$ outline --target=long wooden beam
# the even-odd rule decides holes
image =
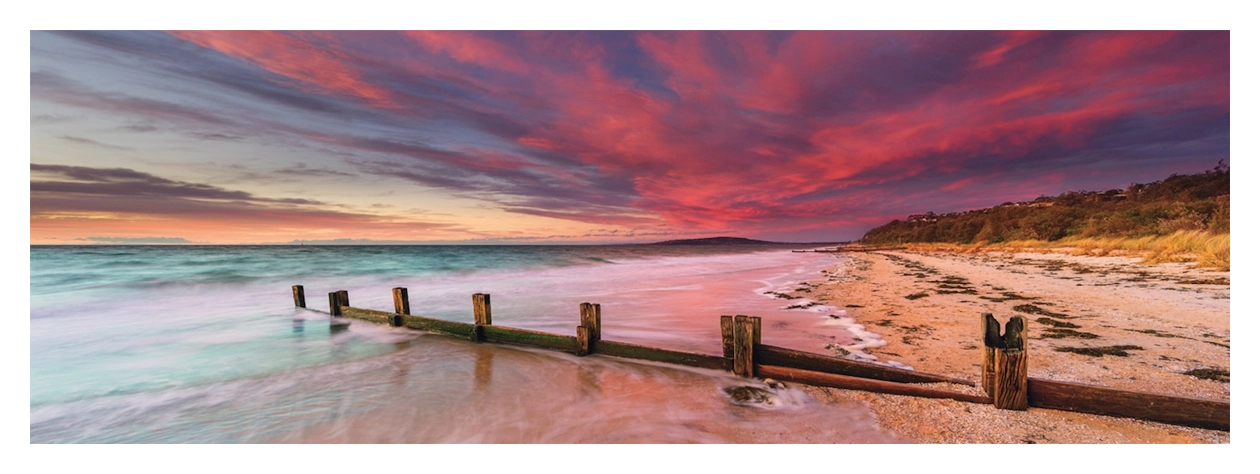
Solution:
[[[565,336],[536,331],[490,325],[480,326],[484,332],[484,341],[519,344],[571,352],[575,352],[577,347],[577,340],[575,336]]]
[[[669,363],[694,367],[721,370],[731,370],[731,361],[721,357],[655,348],[620,342],[601,340],[597,345],[594,353],[614,357],[644,360]]]
[[[970,386],[975,386],[974,382],[962,379],[946,376],[888,367],[867,363],[857,362],[821,355],[773,346],[758,344],[756,347],[757,363],[761,364],[795,368],[833,374],[904,383],[929,383],[944,382]]]
[[[966,394],[935,389],[904,383],[841,375],[768,365],[756,365],[757,376],[812,385],[872,392],[932,398],[950,399],[967,402],[985,404],[992,403],[991,399],[985,396]]]
[[[613,341],[599,341],[593,353],[613,357],[644,360],[720,370],[729,370],[731,362],[721,357],[669,350]],[[380,324],[389,324],[390,318],[402,316],[407,328],[453,335],[459,337],[466,337],[476,328],[474,324],[455,322],[413,315],[403,315],[382,311],[342,306],[341,310],[344,317]],[[531,346],[570,352],[577,351],[577,337],[558,335],[530,330],[491,325],[481,326],[482,336],[486,341]]]
[[[1170,424],[1227,431],[1230,431],[1230,402],[1190,397],[1180,397],[1144,392],[1115,389],[1068,382],[1055,381],[1029,377],[1027,384],[1028,406],[1121,417],[1134,418]]]
[[[388,312],[364,309],[347,306],[341,306],[340,311],[342,317],[356,319],[379,324],[389,325],[394,314]]]

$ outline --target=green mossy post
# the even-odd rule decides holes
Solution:
[[[304,292],[304,287],[301,285],[293,285],[292,288],[293,295],[295,307],[306,308],[306,304]]]

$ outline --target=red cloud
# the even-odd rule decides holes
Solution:
[[[391,108],[396,106],[389,90],[366,82],[355,68],[347,64],[348,54],[337,49],[333,39],[327,35],[287,33],[270,31],[172,31],[171,35],[229,56],[248,61],[270,72],[312,86],[315,92],[330,94],[339,94],[364,99],[377,106]]]

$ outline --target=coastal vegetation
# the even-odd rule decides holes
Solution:
[[[907,244],[925,246],[935,250],[980,251],[997,248],[1026,249],[1070,247],[1078,253],[1091,255],[1140,254],[1147,262],[1196,261],[1201,266],[1228,270],[1230,260],[1229,225],[1230,170],[1222,161],[1212,170],[1190,175],[1173,175],[1164,180],[1105,191],[1075,191],[1018,203],[1007,202],[991,208],[942,214],[928,213],[909,216],[906,220],[896,220],[871,230],[860,240],[868,245]]]

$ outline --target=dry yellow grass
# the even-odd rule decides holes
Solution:
[[[1070,238],[1054,241],[1025,240],[1004,242],[999,244],[951,244],[937,243],[908,245],[909,250],[924,251],[942,251],[960,253],[972,253],[992,251],[1023,252],[1049,252],[1055,249],[1069,249],[1073,254],[1098,256],[1115,255],[1130,255],[1143,257],[1143,263],[1186,262],[1197,262],[1200,267],[1217,269],[1225,271],[1230,270],[1230,234],[1214,234],[1200,230],[1182,230],[1168,235],[1131,238]]]

